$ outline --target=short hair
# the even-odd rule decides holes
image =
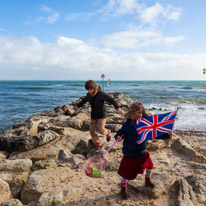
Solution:
[[[86,90],[93,89],[95,90],[97,88],[97,84],[92,80],[88,80],[87,82],[86,80],[85,87]]]

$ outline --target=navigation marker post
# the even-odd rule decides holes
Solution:
[[[103,90],[104,92],[104,81],[105,75],[103,74],[101,74],[102,82]]]

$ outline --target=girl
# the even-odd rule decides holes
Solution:
[[[151,159],[148,151],[146,151],[146,143],[138,144],[136,143],[138,134],[134,126],[134,124],[138,119],[143,117],[145,116],[149,116],[146,112],[144,107],[141,103],[137,102],[134,102],[129,106],[128,111],[125,115],[125,117],[127,120],[123,125],[121,129],[119,130],[115,136],[115,139],[119,139],[117,140],[120,141],[123,139],[123,148],[122,150],[124,155],[121,162],[118,172],[118,174],[122,177],[121,190],[120,194],[121,194],[124,199],[127,199],[129,196],[127,192],[127,184],[128,180],[132,180],[135,179],[138,174],[143,174],[143,173],[146,168],[145,182],[145,186],[148,186],[153,188],[155,186],[151,180],[151,175],[153,167],[153,163]],[[170,138],[172,137],[172,133],[168,134],[165,134],[158,137],[155,139],[165,139]],[[124,134],[123,138],[119,137],[123,134]]]
[[[110,135],[111,131],[105,128],[106,116],[106,109],[104,101],[105,102],[106,101],[112,104],[117,110],[117,112],[122,113],[121,109],[113,98],[102,91],[99,85],[97,84],[92,80],[88,80],[85,84],[85,88],[88,92],[87,95],[73,108],[76,109],[82,106],[87,102],[89,102],[91,106],[91,114],[90,133],[92,138],[96,146],[96,149],[100,148],[100,150],[103,146],[103,143],[101,142],[97,133],[98,132],[107,137],[107,141],[110,141]]]

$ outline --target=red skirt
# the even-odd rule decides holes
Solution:
[[[121,162],[118,172],[119,175],[128,180],[132,180],[136,178],[138,174],[143,174],[146,167],[148,169],[153,169],[153,163],[151,159],[148,151],[144,151],[146,152],[139,158],[138,159],[134,158],[130,158],[124,155]]]

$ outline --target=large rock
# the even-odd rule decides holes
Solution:
[[[20,186],[24,184],[27,180],[32,166],[32,162],[30,159],[26,159],[8,160],[7,159],[3,161],[5,162],[1,162],[0,167],[0,178],[4,180],[10,184],[8,185],[16,186]]]
[[[197,152],[187,143],[183,140],[178,138],[174,138],[173,141],[172,145],[171,145],[173,149],[174,149],[183,154],[188,158],[193,161],[195,162],[202,163],[206,163],[206,158],[202,155]]]
[[[158,153],[158,155],[153,155],[156,157],[152,158],[153,160],[154,165],[158,165],[163,164],[167,166],[171,165],[170,164],[170,160],[167,155],[166,152],[160,152],[162,153]]]
[[[9,200],[8,200],[1,204],[1,206],[22,206],[22,203],[17,199],[11,199]]]
[[[187,182],[185,179],[179,179],[181,180],[177,180],[175,183],[177,198],[176,205],[179,206],[197,206],[197,201],[192,189],[192,188]]]
[[[199,203],[200,202],[205,205],[206,205],[206,180],[205,176],[201,175],[192,175],[185,177],[185,178],[189,184],[190,184],[194,192],[196,192]]]
[[[89,132],[86,132],[84,133],[80,131],[76,133],[74,130],[72,130],[73,134],[71,133],[70,135],[62,136],[61,139],[57,138],[49,143],[46,144],[36,148],[32,150],[27,151],[20,153],[13,153],[10,155],[10,159],[27,158],[31,159],[34,163],[35,162],[39,160],[45,160],[49,158],[51,158],[50,159],[58,156],[59,151],[63,148],[67,149],[70,151],[74,150],[77,145],[80,141],[82,139],[87,139],[87,140],[91,138]]]
[[[37,134],[29,135],[11,136],[13,137],[2,135],[0,137],[0,149],[11,152],[18,151],[25,151],[30,150],[34,148],[38,147],[49,142],[54,139],[58,137],[58,134],[52,131],[47,130],[39,133]]]
[[[5,159],[7,158],[9,153],[5,151],[0,151],[0,162]]]
[[[168,193],[173,181],[173,179],[170,174],[164,173],[153,173],[152,176],[152,181],[154,182],[155,186],[155,188],[153,189],[149,187],[144,186],[144,177],[142,176],[138,176],[133,182],[132,180],[130,184],[135,187],[137,191],[144,195],[149,197],[150,198],[158,198],[162,196],[164,192],[164,194],[166,194]]]
[[[35,171],[42,169],[56,168],[57,167],[56,163],[54,159],[48,159],[46,160],[42,160],[36,161],[32,167],[32,170]]]
[[[0,178],[0,204],[9,199],[11,194],[9,186],[9,184]]]
[[[165,149],[163,148],[167,147],[168,143],[167,144],[168,140],[160,140],[155,139],[147,141],[147,150],[151,151],[155,151]]]
[[[69,186],[70,188],[72,185],[71,178],[75,176],[75,172],[72,170],[68,168],[64,167],[54,168],[49,169],[37,170],[39,171],[32,172],[25,185],[21,194],[21,199],[24,204],[27,204],[38,199],[43,193],[50,191],[58,191],[67,190]]]
[[[70,201],[75,199],[82,191],[83,185],[81,187],[75,188],[70,188],[66,190],[56,191],[49,191],[42,194],[38,201],[37,206],[59,206],[63,204],[65,204]]]

